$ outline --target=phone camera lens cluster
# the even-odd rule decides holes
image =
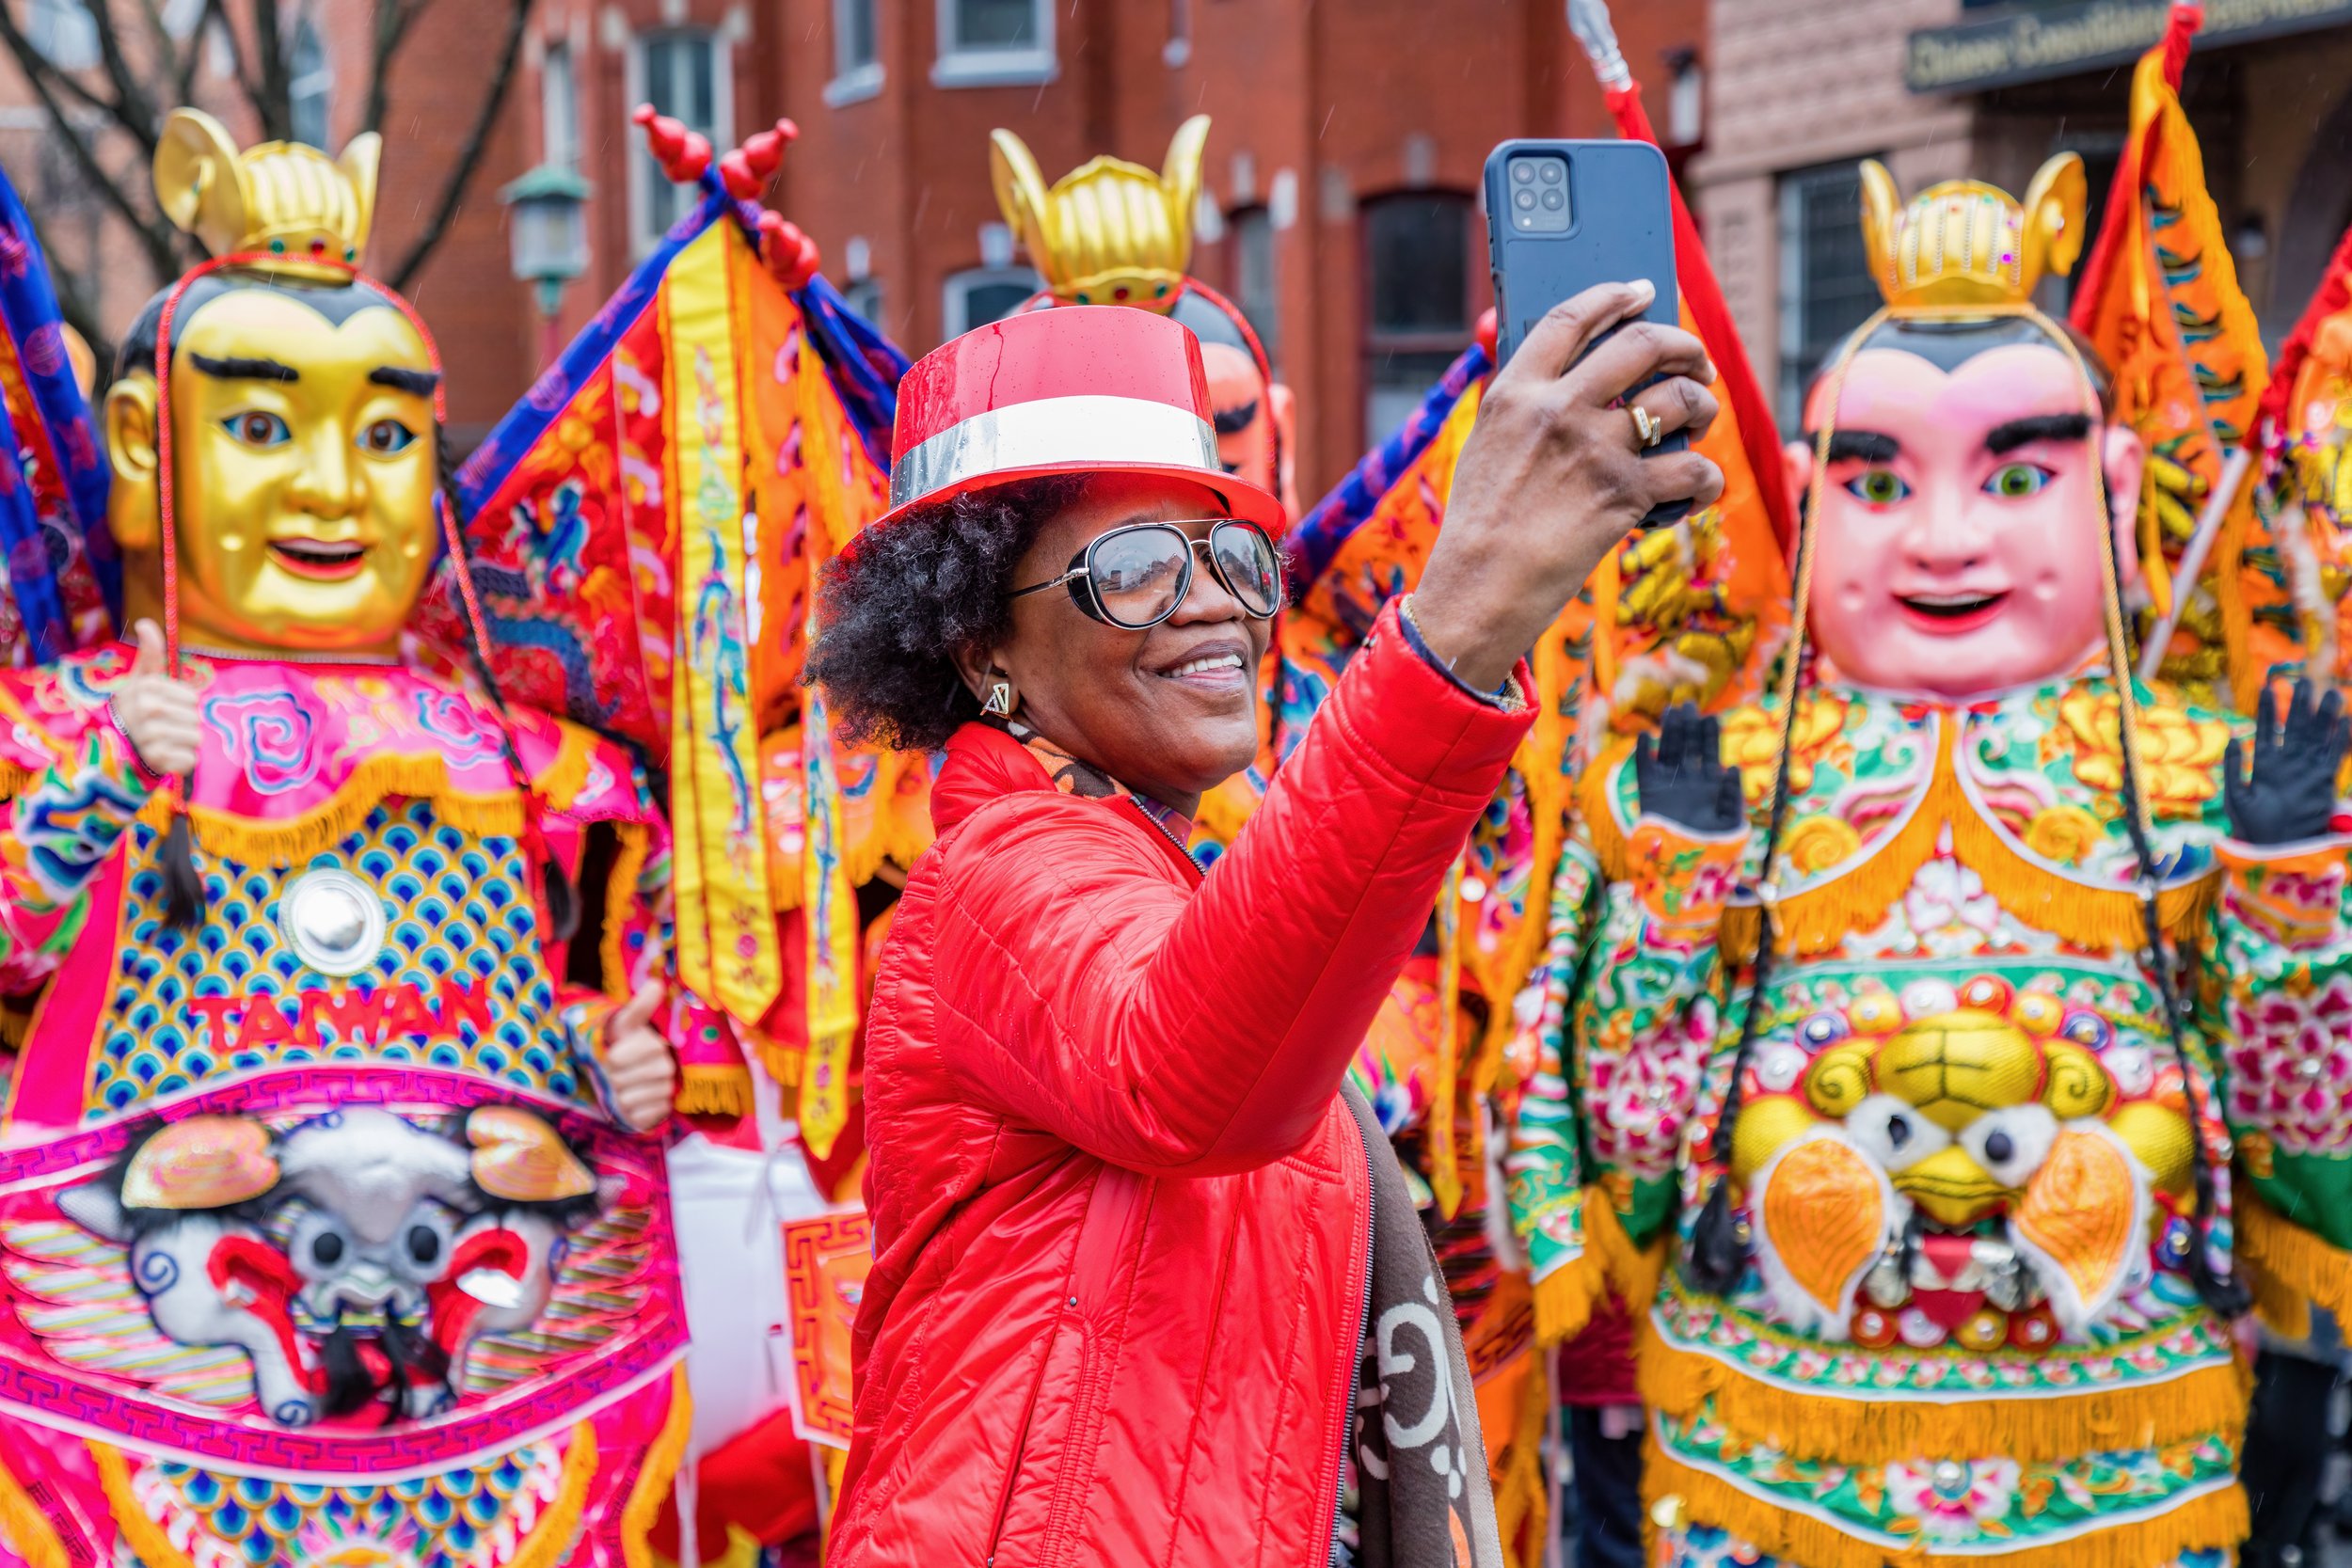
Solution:
[[[1566,161],[1556,154],[1530,154],[1511,158],[1507,168],[1513,228],[1526,233],[1565,233],[1570,226]]]

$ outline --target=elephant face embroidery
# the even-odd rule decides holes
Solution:
[[[464,1391],[466,1351],[483,1334],[529,1327],[547,1307],[568,1234],[596,1214],[603,1196],[585,1162],[545,1119],[513,1106],[482,1106],[449,1125],[423,1125],[374,1106],[332,1111],[278,1132],[248,1117],[199,1115],[157,1129],[105,1176],[59,1194],[58,1209],[87,1230],[127,1245],[131,1274],[161,1334],[183,1345],[237,1347],[250,1356],[261,1407],[279,1425],[301,1428],[324,1418],[423,1418],[451,1408]]]

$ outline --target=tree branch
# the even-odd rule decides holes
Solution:
[[[84,8],[95,26],[103,71],[116,95],[118,123],[138,142],[143,155],[151,160],[158,142],[161,118],[148,92],[129,65],[114,18],[112,7],[103,0],[96,0]]]
[[[261,90],[247,71],[242,40],[226,9],[225,0],[206,0],[203,15],[199,24],[197,37],[199,42],[215,29],[224,41],[230,56],[230,74],[249,103],[259,106]],[[194,76],[201,52],[192,47],[185,61],[178,100],[183,103],[192,102]]]
[[[248,86],[248,96],[262,122],[264,139],[282,140],[292,137],[291,80],[284,38],[280,31],[278,0],[253,0],[256,63],[259,69],[258,92]]]
[[[194,41],[184,53],[166,24],[156,0],[138,0],[147,33],[157,62],[154,81],[149,84],[150,95],[174,105],[186,101],[185,90],[176,90],[182,79],[193,79],[184,68],[185,55],[195,53]],[[192,40],[199,38],[200,34],[191,34]]]
[[[19,28],[5,5],[0,5],[0,40],[14,59],[83,175],[142,243],[154,277],[159,281],[176,275],[179,261],[172,230],[159,216],[141,212],[97,159],[93,150],[73,126],[53,87],[54,71]]]
[[[429,4],[431,0],[376,0],[368,97],[360,130],[379,131],[388,107],[389,71],[412,26]]]
[[[510,13],[501,55],[467,140],[453,164],[431,218],[389,279],[392,289],[404,292],[444,236],[461,204],[508,93],[520,55],[532,0],[510,0]]]

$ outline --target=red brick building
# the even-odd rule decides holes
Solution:
[[[1006,125],[1029,143],[1049,181],[1101,151],[1158,167],[1175,126],[1196,112],[1213,115],[1194,267],[1248,309],[1300,403],[1300,488],[1320,494],[1466,344],[1489,294],[1475,193],[1486,151],[1508,135],[1611,135],[1605,107],[1558,0],[537,0],[512,89],[460,213],[412,289],[449,361],[453,432],[468,444],[528,386],[545,341],[529,288],[512,279],[500,187],[542,162],[570,166],[588,180],[589,272],[564,293],[558,327],[575,331],[679,210],[627,117],[648,99],[726,146],[785,115],[803,128],[771,200],[820,243],[827,271],[911,351],[918,353],[1026,294],[1033,280],[1002,224],[988,179],[988,132]],[[383,181],[369,263],[389,275],[424,224],[501,51],[505,4],[445,0],[427,8],[390,81]],[[58,269],[98,281],[108,328],[119,332],[153,284],[79,182],[24,87],[0,61],[0,161],[50,226]],[[373,6],[366,0],[280,0],[302,126],[335,150],[362,123]],[[1706,0],[1622,0],[1616,21],[1661,131],[1686,155],[1704,141]],[[195,94],[243,136],[256,133],[212,59]],[[10,0],[72,49],[82,0]],[[164,15],[201,13],[190,0],[165,0]]]
[[[540,341],[527,286],[512,279],[499,185],[539,155],[537,73],[527,65],[518,70],[465,198],[431,259],[407,288],[434,328],[449,370],[453,436],[468,446],[528,388]],[[389,277],[432,217],[447,176],[474,125],[504,41],[506,5],[469,0],[427,6],[389,76],[380,188],[366,264]],[[58,131],[10,61],[0,55],[0,162],[41,226],[62,285],[87,290],[108,336],[119,335],[158,284],[134,242],[81,172]],[[373,7],[365,0],[291,0],[280,7],[297,135],[338,151],[361,124],[366,107]],[[244,139],[259,138],[253,117],[230,81],[228,49],[193,30],[203,8],[185,0],[167,0],[153,8],[198,62],[193,98]],[[61,68],[97,74],[99,44],[86,7],[103,0],[7,0],[29,40]],[[118,187],[144,198],[148,172],[128,136],[100,135],[94,115],[79,121]],[[126,38],[145,39],[143,12],[115,0]],[[228,14],[241,19],[250,13],[230,0]]]
[[[726,144],[785,114],[803,128],[771,200],[820,243],[827,271],[911,351],[919,352],[1025,295],[1034,281],[1003,225],[988,180],[988,132],[1005,125],[1026,140],[1050,181],[1100,151],[1158,167],[1175,126],[1196,112],[1213,115],[1194,267],[1249,310],[1301,405],[1301,489],[1311,497],[1335,479],[1468,341],[1489,294],[1475,193],[1486,150],[1513,135],[1609,135],[1606,111],[1557,0],[1357,0],[1345,7],[1297,0],[542,0],[531,65],[537,147],[590,179],[593,268],[564,300],[564,325],[581,322],[675,210],[626,125],[628,107],[647,98]],[[1702,139],[1704,0],[1650,0],[1617,7],[1627,55],[1646,85],[1661,132]]]

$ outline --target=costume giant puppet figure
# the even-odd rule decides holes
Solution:
[[[2352,986],[2351,823],[2333,799],[2346,736],[2337,699],[2267,697],[2253,737],[2162,689],[2117,689],[2140,453],[2132,434],[2105,422],[2096,372],[2027,299],[2080,250],[2084,177],[2071,154],[2043,167],[2023,202],[1970,181],[1939,185],[1902,207],[1883,169],[1865,165],[1865,237],[1888,307],[1847,344],[1813,390],[1789,467],[1807,502],[1795,602],[1808,636],[1773,697],[1716,721],[1674,715],[1656,742],[1613,751],[1581,783],[1578,832],[1557,872],[1540,1037],[1544,1069],[1519,1104],[1513,1203],[1540,1278],[1604,1260],[1613,1284],[1647,1307],[1637,1355],[1650,1433],[1644,1486],[1661,1563],[1877,1568],[1885,1561],[2217,1566],[2247,1529],[2236,1470],[2247,1394],[2228,1320],[2245,1302],[2232,1265],[2230,1129],[2276,1151],[2247,1173],[2277,1212],[2310,1220],[2352,1151],[2325,1080]]]
[[[8,1184],[0,1193],[0,1538],[25,1563],[486,1565],[634,1562],[684,1438],[685,1401],[672,1371],[683,1339],[660,1144],[638,1134],[668,1116],[674,1069],[660,1034],[662,830],[626,752],[402,660],[402,635],[439,552],[437,360],[405,305],[352,272],[373,198],[375,138],[360,137],[338,162],[296,144],[237,150],[215,122],[180,111],[155,161],[162,205],[220,257],[151,303],[130,334],[103,420],[135,644],[107,644],[8,682],[0,968],[11,991],[46,982],[1,1129]],[[618,867],[605,887],[571,891],[583,863]]]

